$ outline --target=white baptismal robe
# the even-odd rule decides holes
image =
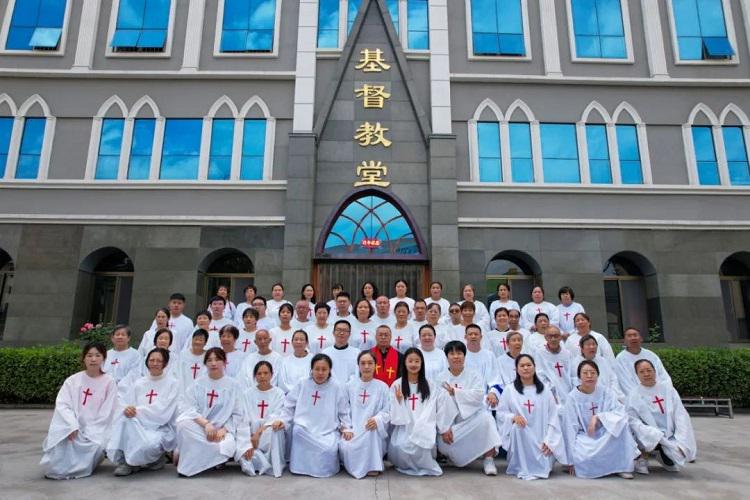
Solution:
[[[234,321],[230,318],[225,315],[220,319],[210,319],[208,330],[209,338],[206,344],[205,349],[207,350],[213,347],[221,347],[221,345],[219,337],[219,333],[224,326],[230,325],[234,326]]]
[[[279,387],[272,387],[266,391],[259,390],[255,384],[251,384],[242,393],[243,402],[247,419],[242,430],[238,431],[236,459],[240,464],[242,471],[251,476],[266,474],[271,474],[276,477],[280,477],[286,465],[285,455],[286,439],[286,432],[282,430],[274,431],[270,425],[279,418],[283,409],[285,394]],[[255,450],[251,460],[247,460],[243,456],[248,449],[248,441],[253,433],[257,432],[260,428],[264,429],[259,437],[258,446]]]
[[[415,330],[411,324],[407,323],[404,327],[399,327],[395,324],[392,328],[391,346],[403,354],[407,349],[415,346]]]
[[[125,463],[131,466],[145,466],[158,460],[164,452],[174,450],[176,443],[175,422],[179,398],[181,393],[179,385],[170,374],[164,373],[160,377],[145,376],[140,378],[130,387],[122,401],[121,410],[128,406],[136,407],[136,415],[130,419],[120,411],[115,420],[107,448],[107,457],[115,464]]]
[[[305,356],[300,358],[293,354],[282,359],[280,370],[277,380],[279,388],[286,394],[301,380],[309,377],[311,370],[311,362],[313,355],[308,353]]]
[[[573,388],[571,381],[575,370],[570,353],[561,346],[557,353],[551,352],[545,345],[533,354],[536,363],[537,373],[540,378],[546,387],[550,387],[559,404],[564,405],[568,395]]]
[[[480,349],[477,353],[467,350],[465,358],[465,367],[479,374],[485,387],[485,392],[496,385],[502,386],[502,381],[498,365],[497,358],[489,351],[485,349]]]
[[[585,310],[582,305],[576,302],[572,302],[570,305],[566,306],[561,303],[557,305],[558,316],[559,320],[559,327],[563,335],[573,333],[575,330],[574,317],[579,313],[585,313]]]
[[[351,328],[350,345],[363,351],[372,349],[375,345],[376,341],[375,335],[378,324],[370,319],[366,322],[361,322],[357,319],[354,319],[351,323]]]
[[[556,306],[548,302],[544,301],[538,304],[531,302],[524,305],[521,310],[521,318],[520,322],[521,326],[531,331],[535,324],[536,315],[540,313],[546,313],[549,319],[550,325],[559,326],[559,321],[558,310]]]
[[[255,335],[257,331],[257,327],[254,331],[250,332],[243,328],[239,328],[239,336],[235,344],[235,349],[249,354],[250,353],[257,352],[257,346],[255,343]]]
[[[109,349],[105,360],[101,367],[102,371],[110,375],[116,381],[118,388],[118,396],[121,401],[130,385],[140,376],[144,365],[144,361],[140,354],[136,349],[131,347],[122,351],[117,351],[113,349]]]
[[[225,352],[227,360],[225,366],[225,375],[241,380],[241,385],[245,385],[245,380],[240,378],[242,375],[242,369],[244,365],[244,362],[248,355],[244,352],[236,349],[233,351]]]
[[[608,359],[596,355],[593,360],[597,365],[599,369],[599,373],[597,385],[604,387],[613,392],[620,403],[626,404],[626,397],[622,394],[614,366],[614,362]],[[581,383],[577,375],[577,368],[584,359],[582,356],[578,356],[571,362],[571,387],[577,387]]]
[[[498,309],[503,308],[507,309],[509,311],[516,310],[520,313],[521,309],[520,305],[516,301],[510,300],[502,302],[498,299],[491,302],[489,310],[490,325],[491,329],[496,327],[495,317],[495,313]]]
[[[216,379],[205,376],[196,381],[191,387],[186,390],[179,406],[179,415],[177,419],[177,430],[178,448],[180,453],[177,472],[186,476],[192,476],[208,469],[224,463],[234,456],[236,451],[236,431],[246,421],[241,396],[241,386],[234,378],[226,376]],[[197,417],[202,417],[209,421],[216,430],[224,428],[228,431],[221,442],[208,442],[204,428],[194,421]]]
[[[342,461],[347,472],[357,479],[364,477],[371,471],[384,471],[383,459],[386,449],[388,434],[390,403],[390,394],[388,386],[382,381],[374,379],[368,382],[353,378],[346,387],[351,415],[351,423],[354,436],[350,441],[341,440],[339,446]],[[364,428],[369,418],[374,418],[377,424],[377,429],[371,431]]]
[[[57,395],[54,411],[48,433],[43,443],[43,456],[40,463],[44,468],[46,477],[54,479],[69,479],[89,476],[104,457],[105,448],[116,409],[117,401],[117,387],[115,381],[107,374],[92,378],[82,371],[67,378]],[[72,440],[68,439],[69,435],[77,430],[77,436]]]
[[[203,352],[197,355],[192,353],[192,351],[182,352],[179,360],[178,373],[179,382],[183,391],[187,390],[188,387],[192,386],[195,381],[205,374],[207,370],[204,364],[205,353]]]
[[[569,464],[574,466],[576,476],[584,478],[595,478],[622,472],[632,472],[634,468],[634,460],[640,453],[630,431],[627,414],[623,405],[617,401],[615,394],[603,387],[597,386],[593,394],[586,394],[575,388],[567,397],[563,412],[563,427]],[[599,422],[593,437],[588,434],[587,429],[593,415],[597,415]]]
[[[278,378],[281,368],[283,358],[278,352],[271,351],[267,354],[263,355],[258,352],[252,353],[246,356],[241,369],[240,374],[237,378],[243,386],[252,385],[254,380],[254,369],[258,362],[263,361],[270,363],[273,369],[273,374],[271,382],[272,385],[277,386]]]
[[[508,352],[497,358],[497,364],[503,387],[514,382],[516,376],[516,370],[515,363],[516,359],[512,357]]]
[[[509,383],[504,389],[497,408],[496,418],[502,445],[507,452],[507,474],[528,480],[549,477],[555,458],[562,463],[568,463],[558,410],[558,406],[549,388],[546,388],[539,394],[535,385],[525,386],[520,395],[514,385]],[[514,416],[522,416],[527,424],[523,427],[513,423]],[[542,451],[542,444],[547,444],[553,454],[546,457]]]
[[[328,347],[334,345],[335,341],[333,334],[333,323],[329,323],[322,327],[316,323],[315,323],[306,328],[305,330],[308,335],[309,344],[308,345],[308,349],[313,355],[321,352]]]
[[[627,401],[627,409],[631,428],[640,446],[646,451],[652,451],[660,444],[666,455],[678,466],[682,467],[686,463],[696,459],[697,446],[695,436],[690,418],[682,403],[679,395],[671,384],[657,383],[651,388],[639,384],[630,394]]]
[[[590,330],[588,334],[595,338],[598,346],[597,351],[597,355],[601,356],[614,362],[615,358],[612,348],[608,340],[602,334],[592,330]],[[564,347],[571,352],[573,358],[581,354],[580,341],[583,336],[576,331],[573,331],[564,343]]]
[[[448,369],[447,359],[443,350],[436,347],[431,351],[425,351],[424,349],[420,349],[423,355],[425,364],[425,375],[427,380],[437,385],[439,376]]]
[[[284,329],[280,326],[270,329],[271,343],[271,349],[284,357],[291,355],[293,351],[292,342],[292,338],[295,331],[293,328]]]
[[[307,475],[314,477],[329,477],[339,472],[340,464],[338,451],[341,432],[351,430],[347,393],[346,389],[332,377],[321,385],[310,378],[300,381],[286,397],[281,419],[287,428],[292,427],[292,441],[289,468],[292,473]]]
[[[443,454],[449,457],[453,464],[459,467],[465,466],[482,455],[489,450],[500,447],[500,438],[498,434],[496,425],[485,402],[485,384],[482,376],[473,370],[465,367],[460,374],[455,375],[448,371],[444,372],[440,378],[440,385],[448,384],[455,389],[452,397],[446,390],[445,404],[449,406],[445,414],[455,414],[450,426],[453,436],[453,444],[447,444],[440,435],[438,439],[438,450]]]
[[[637,361],[641,359],[647,359],[652,363],[656,371],[656,379],[657,383],[665,383],[672,386],[672,380],[657,354],[642,347],[638,354],[633,354],[626,350],[621,351],[616,358],[615,368],[617,375],[623,394],[629,395],[640,383],[635,370],[634,366]]]
[[[340,385],[345,386],[351,378],[357,376],[358,370],[357,357],[361,351],[353,346],[349,345],[343,349],[337,349],[334,345],[324,349],[323,354],[328,355],[331,359],[333,364],[332,371],[332,376]]]

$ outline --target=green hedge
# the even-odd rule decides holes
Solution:
[[[678,391],[683,396],[730,397],[735,407],[750,407],[750,349],[688,348],[654,348],[669,372]],[[0,348],[0,403],[25,404],[52,404],[58,391],[66,377],[80,370],[80,348],[75,342],[59,346],[20,348]]]

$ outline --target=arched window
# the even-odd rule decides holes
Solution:
[[[10,256],[0,248],[0,340],[2,339],[7,318],[9,298],[12,291],[12,285],[14,273],[14,265]]]
[[[655,271],[646,258],[632,252],[622,252],[609,259],[606,264],[603,271],[604,279],[605,302],[607,314],[607,329],[609,338],[618,339],[623,337],[624,329],[631,326],[638,328],[642,335],[650,341],[663,341],[663,334],[660,307]]]
[[[134,271],[133,263],[129,256],[120,249],[112,247],[105,247],[91,253],[81,262],[76,297],[76,303],[72,330],[76,333],[81,323],[90,322],[95,324],[102,323],[127,323],[129,319]]]
[[[731,340],[750,340],[750,326],[747,315],[750,310],[750,252],[740,252],[729,257],[723,262],[720,268],[720,276],[722,295],[727,325]]]
[[[222,249],[211,253],[205,258],[199,267],[199,275],[198,292],[199,298],[205,299],[200,304],[207,301],[216,294],[219,286],[229,286],[230,297],[232,301],[236,303],[244,300],[243,289],[248,285],[254,284],[254,265],[247,255],[237,249]]]
[[[541,271],[537,263],[529,256],[521,252],[513,251],[505,251],[498,254],[491,260],[486,269],[486,290],[489,303],[497,298],[496,293],[499,284],[508,284],[511,289],[511,298],[522,304],[527,302],[535,285],[541,285]]]

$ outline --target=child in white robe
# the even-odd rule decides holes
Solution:
[[[347,389],[352,427],[353,439],[341,441],[339,447],[342,461],[347,472],[359,480],[367,475],[375,476],[384,470],[383,457],[386,451],[389,421],[390,395],[388,386],[383,382],[374,378],[376,361],[374,354],[370,351],[363,351],[358,355],[359,378],[350,380]]]
[[[281,417],[273,423],[273,429],[292,428],[292,438],[289,468],[292,473],[318,477],[331,477],[340,471],[339,449],[339,439],[351,440],[353,435],[349,418],[348,397],[345,387],[339,384],[332,378],[331,369],[333,364],[329,356],[321,353],[314,356],[311,363],[311,376],[297,384],[287,395]]]
[[[309,377],[311,362],[313,355],[308,352],[308,340],[307,333],[303,330],[296,330],[292,337],[292,341],[293,353],[289,356],[284,357],[281,361],[280,372],[277,378],[277,386],[286,394],[300,381]]]
[[[521,479],[530,480],[548,478],[556,458],[562,463],[568,463],[558,412],[558,406],[551,392],[537,377],[533,358],[527,354],[519,354],[515,360],[518,374],[514,381],[505,386],[496,411],[496,419],[503,449],[507,450],[507,474],[516,476]]]
[[[82,361],[86,369],[67,378],[57,395],[55,408],[47,435],[42,446],[44,454],[39,465],[44,467],[45,477],[52,479],[71,479],[89,476],[104,457],[105,449],[112,421],[116,412],[117,388],[115,381],[100,369],[106,358],[106,348],[102,343],[94,342],[86,345],[82,352]]]
[[[644,359],[636,362],[635,367],[640,383],[630,394],[627,401],[627,409],[631,428],[638,444],[643,453],[636,463],[636,472],[648,475],[648,460],[649,452],[653,452],[667,471],[677,472],[688,462],[695,460],[697,447],[694,433],[690,418],[682,403],[679,395],[671,384],[656,382],[656,370],[651,361]]]
[[[280,477],[286,465],[285,451],[286,445],[286,434],[283,429],[274,429],[271,423],[277,419],[283,409],[285,394],[280,388],[271,385],[273,374],[273,366],[268,361],[259,361],[254,368],[254,381],[242,394],[245,412],[248,417],[245,428],[238,432],[238,452],[235,457],[244,473],[251,476],[266,474],[271,474],[275,477]],[[247,439],[250,439],[254,452],[249,460],[244,457]]]
[[[628,422],[628,416],[623,405],[619,403],[614,393],[597,384],[599,370],[595,362],[586,360],[581,362],[576,371],[581,384],[568,395],[563,412],[563,430],[567,449],[568,465],[572,466],[571,473],[581,478],[596,478],[616,473],[625,479],[633,479],[634,461],[640,453],[631,434]]]
[[[202,377],[186,390],[180,405],[180,411],[177,421],[177,434],[179,457],[177,461],[177,472],[184,476],[193,476],[210,468],[222,465],[236,455],[236,432],[245,422],[245,416],[241,398],[241,387],[235,379],[224,375],[226,356],[221,348],[211,348],[206,352],[204,360],[207,370],[206,376]],[[252,455],[250,442],[242,453]]]
[[[114,472],[115,476],[126,476],[142,468],[157,470],[162,469],[166,461],[164,453],[173,451],[176,445],[175,420],[180,392],[180,388],[168,374],[165,369],[169,362],[170,355],[168,350],[161,348],[155,348],[148,355],[145,363],[150,373],[138,379],[128,390],[122,401],[124,408],[115,420],[107,448],[107,455],[110,461],[117,466]]]

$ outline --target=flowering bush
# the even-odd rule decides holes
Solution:
[[[111,335],[114,329],[114,325],[110,324],[99,324],[95,325],[91,323],[85,323],[80,329],[79,339],[83,345],[89,342],[103,342],[109,349],[111,346]]]

